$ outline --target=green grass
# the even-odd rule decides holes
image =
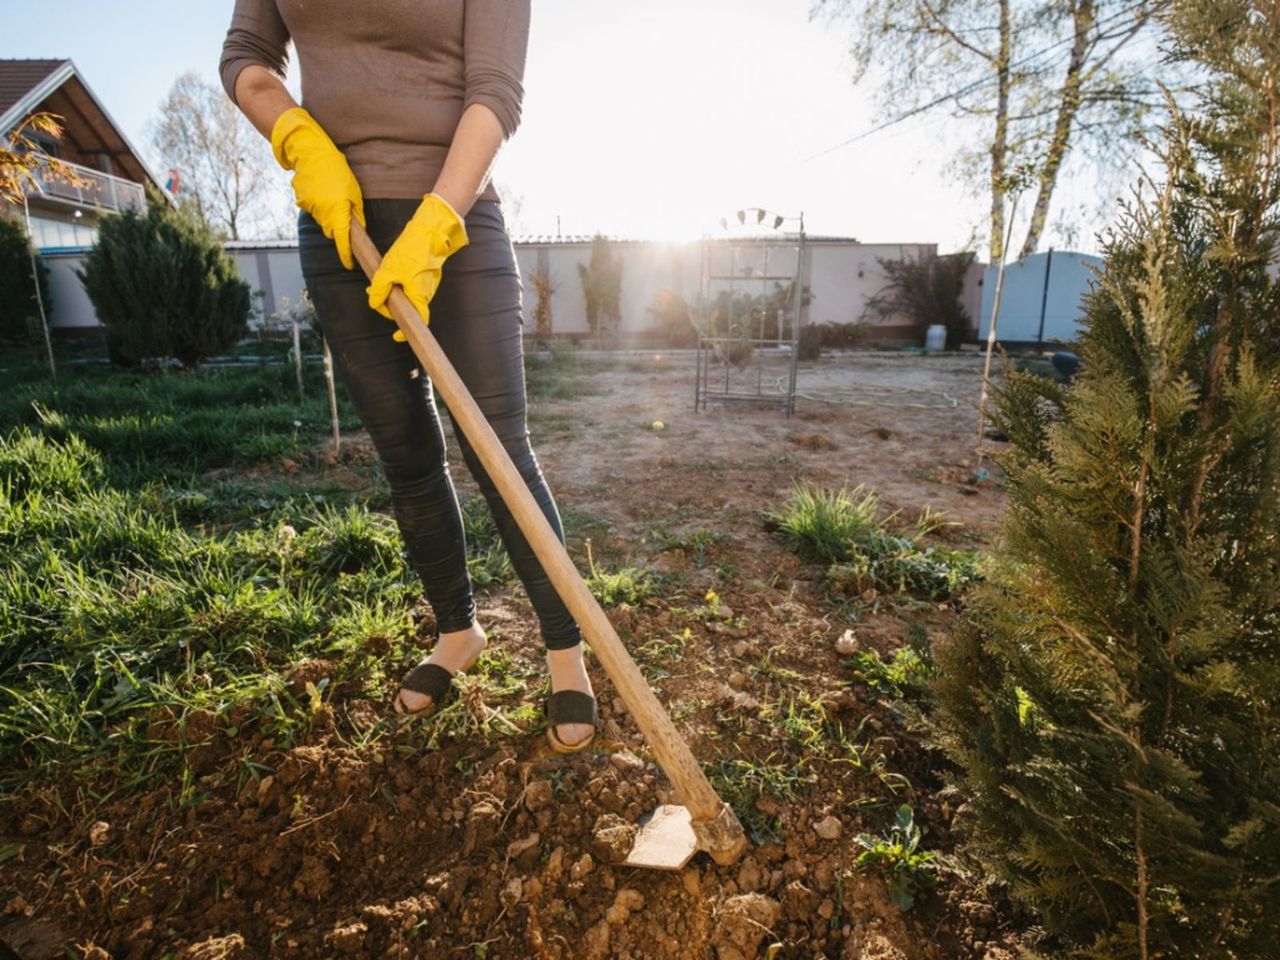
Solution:
[[[465,538],[468,552],[468,569],[474,589],[483,589],[513,581],[515,575],[488,506],[482,498],[476,497],[461,502]]]
[[[783,757],[772,755],[762,760],[754,760],[746,757],[724,758],[710,764],[704,764],[705,771],[716,792],[735,812],[754,843],[758,844],[771,840],[780,841],[783,836],[778,817],[762,812],[756,802],[765,795],[784,801],[793,801],[803,795],[811,785],[810,778],[799,773],[795,765]]]
[[[29,425],[48,438],[65,439],[74,434],[102,456],[113,485],[135,487],[147,482],[190,483],[192,478],[215,467],[244,468],[302,453],[330,431],[329,409],[322,371],[306,367],[304,400],[299,402],[292,368],[281,364],[261,367],[208,369],[185,373],[125,371],[103,366],[65,372],[56,391],[47,379],[32,380],[19,374],[17,384],[0,397],[0,425]],[[358,421],[340,389],[340,418],[343,429],[357,429]]]
[[[848,561],[856,555],[858,543],[878,529],[879,502],[877,496],[860,485],[850,490],[845,485],[834,491],[799,483],[793,491],[788,503],[780,511],[766,511],[766,519],[772,521],[794,551],[807,561],[829,564]]]
[[[782,509],[765,511],[765,518],[801,558],[827,566],[825,583],[833,596],[856,597],[868,589],[891,593],[906,593],[940,601],[954,597],[979,577],[976,552],[919,546],[918,539],[946,524],[939,515],[927,507],[913,530],[896,534],[888,528],[897,515],[882,518],[878,495],[862,486],[829,490],[799,483]]]
[[[531,401],[568,400],[582,396],[602,393],[603,389],[590,383],[587,379],[591,373],[607,368],[605,364],[589,361],[579,355],[572,348],[557,347],[547,351],[528,351],[525,359],[526,393]]]
[[[394,520],[355,505],[325,505],[294,517],[291,525],[262,526],[221,536],[189,531],[148,492],[120,491],[105,484],[103,458],[73,435],[63,443],[19,428],[0,441],[0,636],[0,768],[18,773],[110,752],[129,770],[149,754],[138,733],[143,717],[160,706],[223,712],[236,704],[279,697],[289,665],[301,659],[338,657],[340,679],[379,680],[381,663],[369,651],[370,626],[402,645],[412,632],[405,610],[419,589],[404,563]]]
[[[156,732],[208,713],[236,750],[256,733],[282,748],[306,740],[322,717],[353,697],[379,697],[391,674],[420,655],[422,641],[409,611],[422,600],[420,582],[407,563],[380,468],[343,469],[344,482],[325,468],[287,473],[243,469],[280,455],[317,450],[329,430],[323,381],[310,377],[307,401],[298,405],[291,370],[269,366],[148,375],[109,368],[64,368],[58,392],[28,366],[10,368],[10,388],[0,402],[0,651],[0,793],[49,776],[87,776],[109,769],[117,789],[132,790],[159,776],[179,778],[183,803],[196,801],[204,788],[187,761],[185,734],[176,741]],[[496,667],[477,679],[465,713],[422,726],[423,746],[471,724],[476,731],[532,722],[525,706],[500,703],[529,684]],[[470,572],[477,589],[508,583],[514,575],[482,498],[462,503]],[[327,660],[329,675],[301,691],[289,679],[299,662]],[[371,742],[392,732],[381,724],[339,733]],[[246,755],[232,779],[260,775]],[[348,410],[343,426],[357,427]],[[478,707],[499,702],[499,712]]]
[[[701,568],[706,564],[709,553],[727,537],[723,531],[699,528],[676,534],[669,533],[656,527],[651,532],[648,539],[655,543],[660,551],[677,550],[684,551],[692,557],[695,567]]]

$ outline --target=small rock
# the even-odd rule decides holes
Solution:
[[[341,927],[335,928],[326,939],[334,950],[339,953],[351,955],[361,954],[364,949],[365,935],[367,931],[366,923],[357,922]]]
[[[691,896],[700,900],[702,896],[702,891],[700,879],[696,870],[684,870],[681,875],[681,879],[684,886]]]
[[[837,653],[843,656],[847,656],[851,655],[857,651],[859,645],[855,634],[852,629],[847,629],[835,642],[835,649]]]
[[[89,829],[89,838],[91,846],[95,847],[99,847],[105,844],[109,841],[110,837],[111,828],[109,823],[100,820],[92,824]]]
[[[259,782],[256,795],[258,804],[262,806],[266,804],[275,781],[273,775],[267,775]]]
[[[819,900],[819,896],[797,879],[788,884],[783,892],[781,900],[784,915],[789,919],[796,920],[804,920],[810,917],[816,910]]]
[[[721,956],[725,956],[729,950],[735,949],[742,955],[753,957],[757,955],[759,945],[781,916],[781,906],[778,901],[759,893],[745,893],[728,898],[719,911],[720,925],[716,946]]]
[[[607,922],[602,920],[588,930],[585,936],[585,954],[588,960],[601,960],[607,955],[610,936],[610,928]]]
[[[858,704],[851,690],[846,687],[837,689],[828,692],[821,697],[824,709],[834,713],[840,713],[850,711]]]
[[[215,936],[190,944],[177,954],[178,960],[238,960],[249,956],[243,936],[237,933],[224,936]]]
[[[745,657],[748,653],[750,649],[749,644],[745,641],[737,641],[732,645],[731,650],[734,657],[739,658]]]
[[[477,848],[489,842],[496,833],[501,820],[501,812],[492,802],[482,801],[471,808],[467,816],[463,848],[463,855],[467,856]]]
[[[830,898],[822,900],[817,909],[817,913],[823,920],[829,920],[832,916],[834,912],[834,903]]]
[[[508,881],[500,895],[500,899],[504,906],[509,909],[519,902],[523,893],[523,881],[521,877],[515,877]]]
[[[563,871],[563,863],[565,851],[563,846],[558,846],[553,849],[542,872],[549,882],[554,882],[560,876]]]
[[[527,870],[532,868],[537,859],[540,845],[540,833],[534,832],[525,838],[511,842],[506,849],[508,859],[514,861],[522,868]]]
[[[645,762],[629,750],[623,749],[611,755],[610,761],[613,766],[624,774],[640,773],[645,767]]]
[[[764,883],[764,875],[757,860],[752,856],[747,856],[743,861],[737,876],[737,881],[739,889],[745,892],[754,892],[760,889]]]
[[[758,710],[760,706],[758,699],[745,691],[737,691],[733,698],[733,703],[736,708],[745,712],[754,712]]]
[[[726,679],[729,686],[737,690],[743,689],[747,682],[747,676],[743,672],[735,670],[729,673]]]
[[[553,783],[549,780],[533,780],[526,785],[523,796],[526,808],[531,812],[535,813],[550,804],[553,798]]]
[[[332,880],[329,872],[323,861],[312,855],[303,856],[302,863],[293,881],[293,890],[304,899],[320,900],[328,895],[332,887]]]
[[[581,858],[570,867],[570,876],[572,880],[580,880],[594,869],[594,863],[593,859],[589,853],[584,853]]]
[[[813,824],[813,828],[819,837],[825,840],[835,840],[839,838],[842,832],[842,823],[838,818],[832,815],[829,815]]]
[[[618,926],[624,924],[632,911],[640,909],[644,903],[644,897],[639,891],[629,888],[623,888],[617,892],[613,903],[606,912],[605,921],[612,926]]]

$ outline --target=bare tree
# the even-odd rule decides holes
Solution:
[[[953,160],[967,183],[990,192],[989,254],[992,261],[1003,257],[1006,198],[1013,180],[1030,183],[1036,194],[1020,256],[1035,252],[1043,236],[1063,167],[1074,149],[1103,171],[1129,159],[1161,94],[1154,74],[1159,65],[1154,55],[1141,57],[1143,40],[1165,0],[812,0],[811,14],[857,22],[853,48],[855,83],[864,81],[874,66],[884,71],[879,93],[885,112],[896,118],[941,109],[986,131],[971,147],[961,148]]]
[[[277,174],[269,146],[220,88],[203,81],[196,72],[187,72],[176,79],[151,126],[152,144],[164,167],[178,171],[177,201],[193,206],[198,216],[217,233],[234,240],[256,235],[278,235],[278,229],[273,181]]]

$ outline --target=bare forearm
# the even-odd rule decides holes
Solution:
[[[444,165],[432,191],[447,201],[464,218],[488,182],[491,168],[504,139],[502,126],[493,110],[481,103],[474,103],[463,112],[454,134]]]
[[[240,109],[263,136],[270,140],[272,129],[280,115],[297,104],[279,78],[263,66],[251,65],[241,70],[235,80],[235,99]]]

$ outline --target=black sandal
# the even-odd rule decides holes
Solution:
[[[416,710],[407,710],[398,689],[394,702],[394,708],[396,713],[407,718],[426,715],[436,712],[443,703],[451,687],[455,675],[437,664],[424,662],[417,665],[405,674],[400,682],[400,688],[432,697],[431,702],[426,706]]]
[[[576,723],[589,724],[595,727],[598,719],[596,698],[589,694],[574,690],[566,690],[552,693],[547,701],[546,710],[548,723],[546,733],[549,744],[557,753],[572,753],[585,749],[594,739],[595,731],[581,740],[573,743],[566,743],[555,733],[555,727],[560,724]]]

